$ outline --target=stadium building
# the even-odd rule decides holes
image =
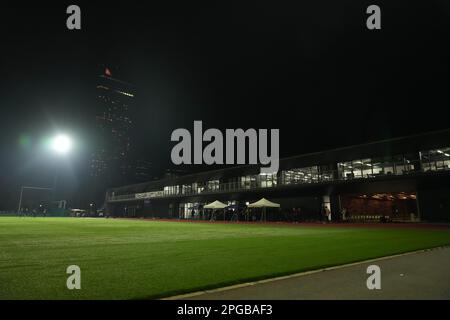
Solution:
[[[311,221],[320,219],[324,211],[331,211],[331,220],[341,220],[344,211],[346,220],[355,221],[378,221],[383,217],[392,221],[416,221],[439,222],[450,222],[450,129],[423,134],[386,140],[286,158],[280,160],[280,168],[277,174],[261,175],[259,165],[248,165],[199,173],[110,189],[106,193],[105,207],[107,214],[112,216],[169,218],[186,219],[210,219],[203,206],[217,199],[230,206],[219,215],[219,219],[255,219],[256,212],[248,212],[246,205],[263,197],[280,204],[282,208],[270,210],[269,220]]]

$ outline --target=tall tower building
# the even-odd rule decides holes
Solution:
[[[132,169],[134,172],[134,178],[135,182],[145,182],[153,180],[155,180],[155,178],[152,173],[152,163],[149,161],[141,159],[137,159],[133,164]]]
[[[97,106],[95,121],[95,130],[96,136],[93,142],[94,147],[91,155],[90,174],[96,185],[103,188],[126,183],[131,165],[130,158],[130,132],[133,124],[130,115],[130,108],[132,107],[135,93],[133,85],[115,77],[110,68],[105,68],[97,78],[96,94]]]

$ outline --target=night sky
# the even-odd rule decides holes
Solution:
[[[449,127],[448,104],[450,60],[450,3],[446,1],[318,1],[272,1],[202,1],[164,2],[160,5],[153,1],[94,2],[35,1],[31,4],[9,2],[8,7],[3,7],[0,21],[1,105],[0,166],[0,211],[9,208],[17,202],[19,186],[25,184],[49,184],[55,166],[64,166],[69,184],[76,180],[76,173],[89,149],[90,127],[95,101],[91,99],[100,65],[110,65],[116,77],[136,85],[136,100],[132,114],[134,121],[133,144],[138,156],[155,163],[155,171],[170,166],[170,134],[175,128],[185,127],[192,131],[193,120],[202,120],[205,128],[280,128],[280,155],[286,156]],[[42,138],[58,131],[68,132],[77,139],[76,153],[65,164],[42,152]],[[80,5],[82,13],[82,31],[71,31],[66,28],[66,7],[71,4]],[[366,7],[371,4],[380,5],[382,12],[382,30],[369,31],[366,27]]]

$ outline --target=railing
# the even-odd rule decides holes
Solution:
[[[417,169],[406,170],[402,169],[398,170],[395,168],[404,168],[404,163],[392,163],[392,171],[366,174],[357,174],[345,174],[340,170],[332,170],[320,173],[316,173],[304,178],[293,179],[287,177],[283,172],[275,179],[267,181],[256,179],[243,183],[242,181],[226,182],[218,184],[211,188],[205,186],[194,188],[187,188],[183,190],[181,184],[177,193],[169,190],[159,191],[157,196],[145,198],[141,194],[130,194],[110,196],[107,201],[138,200],[153,198],[162,198],[184,196],[232,192],[238,192],[262,189],[272,189],[294,185],[304,185],[326,183],[333,182],[352,181],[366,179],[375,179],[381,177],[397,176],[421,173],[432,173],[450,170],[447,166],[437,170],[415,170]]]

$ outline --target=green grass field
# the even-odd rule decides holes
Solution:
[[[411,229],[376,228],[274,226],[169,222],[103,219],[51,218],[32,218],[4,217],[0,220],[0,299],[124,299],[155,298],[291,273],[314,269],[425,248],[450,244],[450,231],[413,230]],[[73,264],[81,267],[81,290],[67,290],[66,285],[66,267]]]

